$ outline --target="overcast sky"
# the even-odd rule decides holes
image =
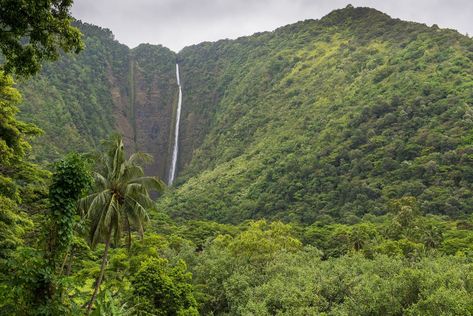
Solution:
[[[436,24],[440,26],[456,29],[463,33],[473,34],[473,0],[353,0],[349,1],[339,0],[75,0],[72,10],[73,16],[87,22],[111,29],[119,41],[133,48],[141,43],[161,44],[177,52],[186,46],[204,41],[213,41],[226,38],[234,38],[263,31],[269,31],[287,24],[306,19],[318,19],[335,9],[342,8],[350,3],[356,6],[369,6],[384,12],[395,18],[425,23],[429,25]]]

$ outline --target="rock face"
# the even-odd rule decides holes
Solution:
[[[109,87],[112,100],[114,105],[113,109],[115,130],[123,135],[125,144],[129,152],[141,151],[153,155],[153,161],[145,167],[145,172],[150,175],[157,175],[162,179],[166,179],[169,167],[172,133],[175,119],[174,114],[178,88],[175,76],[175,68],[176,54],[162,46],[143,44],[132,50],[128,50],[126,58],[118,69],[111,70],[109,76]]]
[[[130,67],[130,109],[132,114],[130,118],[133,129],[133,145],[135,150],[141,151],[151,154],[155,159],[145,170],[147,174],[157,175],[166,180],[169,168],[171,152],[171,142],[174,123],[175,104],[177,103],[177,96],[178,88],[175,76],[175,53],[161,46],[141,45],[131,52]]]
[[[140,151],[151,154],[154,159],[145,169],[145,173],[166,179],[169,167],[172,145],[172,136],[175,119],[174,115],[177,102],[178,89],[175,72],[176,54],[163,46],[143,44],[134,49],[130,49],[114,40],[112,33],[108,30],[77,21],[76,25],[83,31],[87,49],[79,55],[67,55],[57,63],[45,65],[41,74],[29,81],[21,83],[19,88],[23,92],[24,100],[21,110],[21,118],[36,124],[45,131],[44,136],[37,138],[33,143],[37,156],[33,158],[40,162],[49,163],[69,151],[91,151],[99,145],[100,141],[109,135],[117,132],[123,135],[125,144],[129,152]]]
[[[46,133],[32,142],[37,156],[32,158],[39,162],[50,163],[70,151],[94,151],[99,145],[101,140],[116,132],[122,134],[129,152],[142,151],[151,154],[155,160],[145,168],[145,172],[167,180],[171,162],[178,95],[178,86],[176,81],[175,64],[179,62],[183,97],[176,176],[182,176],[195,153],[201,146],[207,134],[215,123],[217,108],[226,88],[232,80],[225,72],[227,65],[220,49],[224,41],[215,44],[205,43],[189,47],[177,54],[162,46],[145,44],[131,49],[115,40],[110,30],[84,23],[75,22],[84,34],[86,49],[78,55],[63,56],[59,62],[46,65],[40,75],[19,85],[25,99],[21,108],[20,119],[38,124]]]

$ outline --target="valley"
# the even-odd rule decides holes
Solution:
[[[132,49],[116,40],[110,30],[71,18],[69,10],[72,1],[24,1],[0,0],[0,191],[0,315],[158,315],[162,316],[229,315],[384,315],[473,315],[473,39],[454,30],[395,19],[373,8],[346,6],[317,20],[309,19],[252,35],[187,46],[176,53],[161,45],[141,44]]]

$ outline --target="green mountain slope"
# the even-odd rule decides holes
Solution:
[[[111,74],[121,77],[121,81],[126,83],[128,68],[128,48],[113,39],[113,34],[108,30],[82,23],[75,24],[83,30],[86,48],[81,54],[64,56],[56,63],[45,64],[41,74],[25,82],[20,82],[19,88],[22,92],[24,101],[21,107],[20,115],[21,119],[33,122],[42,128],[45,132],[43,136],[35,140],[34,145],[37,160],[44,161],[50,161],[56,159],[65,152],[73,150],[90,150],[98,141],[106,136],[115,129],[114,118],[114,107],[111,92]]]
[[[257,34],[235,40],[201,44],[185,48],[180,54],[184,95],[182,147],[195,149],[188,165],[181,161],[182,175],[178,187],[164,196],[158,206],[179,218],[208,218],[226,222],[237,222],[250,218],[279,218],[310,223],[326,214],[347,221],[352,221],[366,213],[381,214],[387,212],[388,201],[407,195],[415,196],[423,212],[458,216],[473,211],[472,185],[473,123],[473,40],[456,32],[393,19],[373,9],[348,7],[331,13],[319,21],[310,20],[283,27],[273,32]]]
[[[177,54],[164,47],[146,44],[130,49],[114,40],[111,31],[77,21],[85,36],[87,50],[76,56],[66,56],[57,63],[46,65],[40,76],[19,85],[24,97],[20,118],[37,123],[46,133],[34,141],[35,161],[50,162],[70,150],[92,150],[102,138],[115,131],[123,133],[128,148],[150,152],[156,159],[146,172],[167,178],[172,146],[177,98],[175,62],[180,64],[183,99],[176,188],[171,189],[158,203],[160,208],[176,217],[212,219],[227,222],[239,222],[249,218],[276,218],[310,223],[327,215],[349,222],[367,213],[384,214],[390,200],[409,195],[415,196],[422,212],[460,216],[472,212],[472,169],[473,40],[454,31],[393,19],[375,9],[349,7],[333,12],[320,20],[308,20],[267,32],[232,40],[226,40],[187,47]]]

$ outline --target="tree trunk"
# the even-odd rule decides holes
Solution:
[[[71,253],[69,258],[66,271],[65,275],[70,276],[71,274],[72,269],[72,265],[74,258],[75,257],[73,253]]]
[[[96,281],[94,292],[88,304],[86,312],[86,315],[90,315],[92,307],[96,299],[98,292],[100,286],[103,279],[106,264],[110,242],[111,236],[111,232],[110,232],[107,237],[106,243],[105,244],[105,248],[102,260],[100,273],[98,278]]]
[[[130,252],[131,246],[131,226],[129,222],[128,218],[126,218],[126,227],[128,235],[127,246],[128,253]]]
[[[64,268],[66,264],[67,260],[69,256],[69,252],[65,252],[67,253],[65,254],[63,262],[60,269],[59,276],[62,276],[63,274]]]

